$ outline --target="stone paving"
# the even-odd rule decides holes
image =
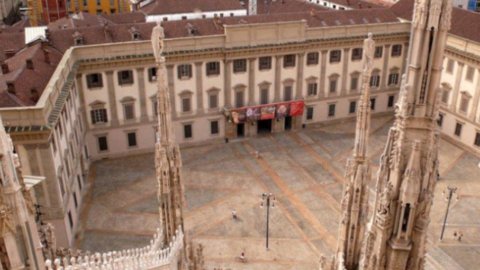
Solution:
[[[330,255],[335,250],[345,163],[353,147],[354,127],[352,121],[342,124],[310,127],[301,131],[273,134],[240,140],[225,144],[213,144],[182,149],[183,175],[186,192],[185,221],[187,233],[194,242],[203,243],[207,269],[270,269],[274,270],[301,269],[318,269],[318,260],[321,254]],[[146,245],[158,224],[158,209],[156,203],[156,185],[153,154],[147,154],[118,159],[104,160],[93,164],[90,177],[90,190],[83,207],[77,247],[84,250],[101,251]],[[428,240],[430,247],[428,269],[477,269],[475,260],[480,251],[480,169],[477,165],[480,159],[443,140],[440,146],[441,181],[437,185]],[[372,132],[369,149],[375,172],[392,117],[379,117],[372,120]],[[442,192],[448,184],[458,187],[458,200],[453,200],[443,242],[438,240],[446,204],[442,197]],[[265,250],[265,208],[260,208],[260,196],[261,192],[273,192],[277,200],[275,206],[270,212],[270,249]],[[454,230],[464,234],[461,243],[453,238]],[[240,263],[237,257],[244,251],[249,263]],[[237,210],[239,219],[234,221],[231,217],[231,209]],[[260,151],[260,158],[255,158],[254,151]]]

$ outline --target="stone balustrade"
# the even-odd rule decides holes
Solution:
[[[148,246],[141,248],[130,249],[119,251],[115,251],[103,253],[96,253],[90,256],[66,257],[56,259],[52,262],[51,260],[46,260],[46,264],[47,270],[123,270],[149,270],[170,269],[169,265],[172,265],[172,269],[176,269],[177,259],[180,252],[183,247],[183,232],[180,227],[176,232],[176,234],[168,247],[162,247],[162,233],[159,228]]]

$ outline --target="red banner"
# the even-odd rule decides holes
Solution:
[[[284,102],[278,103],[274,103],[257,106],[244,107],[233,109],[229,112],[232,119],[234,123],[238,124],[247,121],[251,121],[264,120],[276,118],[279,119],[283,118],[287,116],[299,116],[303,115],[304,107],[304,103],[303,99],[298,101]]]
[[[290,116],[299,116],[303,115],[304,106],[304,102],[302,101],[295,101],[291,103],[290,104]]]

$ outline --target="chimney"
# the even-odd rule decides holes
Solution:
[[[16,93],[14,84],[10,82],[7,82],[7,89],[8,93],[13,94],[15,95]]]
[[[48,49],[44,48],[43,50],[44,58],[45,63],[49,64],[51,63],[50,60],[50,51]]]
[[[33,62],[32,59],[27,59],[26,61],[26,65],[27,69],[29,69],[33,70],[34,68]]]
[[[15,51],[13,50],[5,50],[4,52],[7,59],[13,57],[15,55]]]
[[[2,62],[1,66],[2,72],[2,74],[6,74],[9,73],[9,67],[7,63],[3,62]]]

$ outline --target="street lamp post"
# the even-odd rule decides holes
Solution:
[[[449,211],[450,204],[454,193],[456,192],[457,188],[458,187],[452,187],[448,186],[447,189],[448,193],[446,198],[447,200],[447,205],[445,214],[442,227],[440,238],[441,241],[443,238],[444,233],[447,219]],[[445,190],[444,193],[445,195]]]
[[[275,205],[275,196],[271,193],[263,193],[262,196],[261,206],[262,208],[265,203],[266,207],[266,248],[268,251],[269,247],[269,210],[271,206],[273,208]]]

